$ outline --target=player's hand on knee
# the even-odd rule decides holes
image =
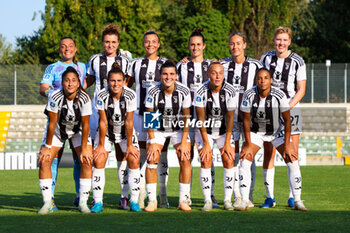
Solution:
[[[232,144],[228,143],[225,143],[223,148],[221,150],[221,156],[224,156],[226,154],[230,160],[234,161],[235,157],[234,155],[235,153],[235,148],[230,145]]]
[[[285,144],[284,151],[284,155],[286,162],[292,162],[296,160],[298,160],[298,156],[292,145],[293,144]]]
[[[183,161],[185,159],[190,160],[191,154],[191,149],[189,143],[185,142],[184,143],[180,143],[180,144],[176,149],[177,154],[181,155],[180,156],[180,161]]]
[[[82,164],[86,164],[90,166],[92,166],[92,164],[93,156],[91,152],[88,151],[90,150],[86,150],[82,149],[82,151],[79,157],[80,157],[80,160]]]
[[[39,153],[38,163],[41,164],[46,161],[50,161],[51,157],[51,149],[44,147],[43,147]]]
[[[156,161],[156,159],[157,155],[161,153],[161,151],[159,147],[154,143],[152,144],[150,144],[147,150],[147,160],[150,161],[154,161],[152,162]]]
[[[134,145],[130,145],[127,147],[126,158],[129,158],[127,157],[132,156],[136,159],[140,159],[140,152]]]
[[[199,153],[200,159],[201,157],[201,162],[208,162],[212,155],[212,150],[210,146],[211,145],[206,144],[205,143]]]
[[[98,158],[101,154],[105,156],[107,155],[106,151],[103,145],[98,145],[94,151],[93,149],[93,158],[94,160]]]

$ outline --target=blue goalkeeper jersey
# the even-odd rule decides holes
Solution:
[[[57,61],[46,68],[42,81],[39,83],[43,84],[41,83],[49,84],[54,90],[61,89],[62,85],[61,86],[63,72],[70,66],[76,69],[79,75],[79,77],[82,87],[84,87],[84,82],[86,77],[87,69],[87,65],[78,61],[77,64],[73,63],[64,63],[60,61]]]

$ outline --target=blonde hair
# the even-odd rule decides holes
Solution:
[[[287,27],[280,26],[276,28],[274,32],[274,40],[278,34],[287,33],[290,39],[291,39],[292,35],[292,31],[291,28]]]

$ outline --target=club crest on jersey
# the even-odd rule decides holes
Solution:
[[[221,102],[225,102],[225,95],[220,95],[221,101]]]
[[[78,109],[79,105],[78,107],[78,104],[75,104],[73,105],[74,109]]]
[[[160,69],[162,65],[163,64],[157,64],[157,69],[160,70]]]
[[[202,100],[200,96],[197,96],[196,99],[197,102],[201,102]]]
[[[97,105],[102,105],[102,101],[101,100],[97,100]]]
[[[269,109],[271,105],[271,101],[269,100],[266,101],[266,105]]]
[[[208,70],[208,66],[206,65],[204,65],[203,68],[204,71],[207,71]]]
[[[288,70],[290,66],[290,63],[285,63],[285,70]]]
[[[178,103],[178,97],[177,96],[173,96],[173,100],[174,104]]]
[[[51,102],[50,105],[51,107],[55,107],[57,105],[53,102]]]
[[[247,65],[245,68],[244,66],[244,71],[242,72],[247,73],[248,69]]]
[[[120,108],[125,109],[125,102],[123,101],[121,102],[120,103]]]
[[[148,97],[147,100],[147,102],[152,103],[153,101],[151,97]]]

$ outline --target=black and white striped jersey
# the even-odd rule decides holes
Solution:
[[[178,125],[176,127],[171,124],[173,122],[181,119],[181,113],[183,113],[183,109],[190,108],[191,106],[191,99],[190,90],[186,86],[181,83],[176,81],[175,83],[175,87],[171,95],[167,95],[162,89],[162,83],[160,82],[151,87],[148,91],[146,99],[146,105],[145,103],[146,108],[156,111],[158,110],[161,114],[161,122],[162,122],[161,126],[160,131],[172,131],[180,129]]]
[[[279,131],[282,123],[281,118],[281,113],[290,110],[289,102],[284,92],[275,87],[271,87],[270,93],[264,98],[259,95],[257,85],[249,89],[244,93],[243,100],[241,106],[241,111],[247,113],[251,113],[251,124],[250,131],[262,135],[273,135]]]
[[[160,69],[163,64],[167,59],[160,57],[156,60],[151,60],[144,57],[139,57],[141,58],[136,58],[132,61],[131,66],[129,70],[129,76],[133,77],[135,78],[137,99],[137,107],[139,110],[139,114],[142,115],[145,110],[145,98],[147,93],[147,89],[156,83],[160,81]]]
[[[89,95],[86,92],[82,91],[78,94],[74,100],[68,100],[65,98],[63,90],[57,90],[53,92],[49,99],[45,111],[47,115],[47,111],[51,112],[58,113],[58,118],[55,133],[59,139],[63,141],[70,138],[75,134],[81,131],[81,117],[83,116],[92,115],[91,102]]]
[[[130,61],[129,62],[129,58],[125,55],[121,54],[119,50],[116,57],[108,57],[103,54],[105,53],[101,53],[93,55],[89,60],[89,68],[87,73],[92,76],[95,76],[96,79],[95,84],[95,95],[102,89],[106,87],[108,84],[107,76],[108,78],[108,73],[111,69],[114,62],[117,62],[118,64],[122,69],[125,75],[127,75]]]
[[[210,81],[207,81],[200,86],[196,91],[193,102],[195,107],[205,108],[206,117],[205,120],[217,121],[221,122],[220,124],[220,128],[211,127],[211,126],[207,127],[207,133],[215,136],[222,135],[226,133],[226,125],[225,120],[226,112],[229,111],[236,110],[237,106],[236,96],[235,91],[232,85],[225,81],[223,82],[221,90],[217,93],[213,93],[210,88]]]
[[[210,60],[209,59],[205,59],[201,62],[194,62],[190,60],[186,63],[180,62],[177,64],[178,74],[178,78],[179,82],[180,82],[189,88],[191,92],[191,98],[193,99],[196,89],[203,83],[208,80],[207,72],[210,64]]]
[[[239,64],[235,63],[233,57],[229,57],[224,59],[221,63],[223,65],[225,73],[225,80],[234,87],[237,98],[236,98],[238,109],[239,109],[241,104],[244,92],[248,89],[255,85],[255,77],[258,70],[262,68],[262,64],[258,60],[248,57],[247,56],[243,63]],[[242,120],[242,114],[237,110],[238,117],[238,121],[241,122]]]
[[[136,99],[136,93],[128,87],[124,86],[121,96],[118,100],[114,100],[112,95],[107,87],[101,90],[97,95],[96,103],[95,108],[100,111],[105,111],[107,117],[108,125],[107,135],[110,141],[114,143],[118,143],[122,140],[126,138],[125,123],[127,113],[135,111],[137,109],[136,104],[137,100]]]
[[[274,80],[273,83],[274,86],[282,90],[286,95],[288,99],[294,97],[297,90],[297,81],[306,80],[306,66],[304,60],[300,56],[293,52],[289,56],[285,58],[277,58],[275,50],[263,54],[260,60],[263,65],[270,71],[270,73]]]

